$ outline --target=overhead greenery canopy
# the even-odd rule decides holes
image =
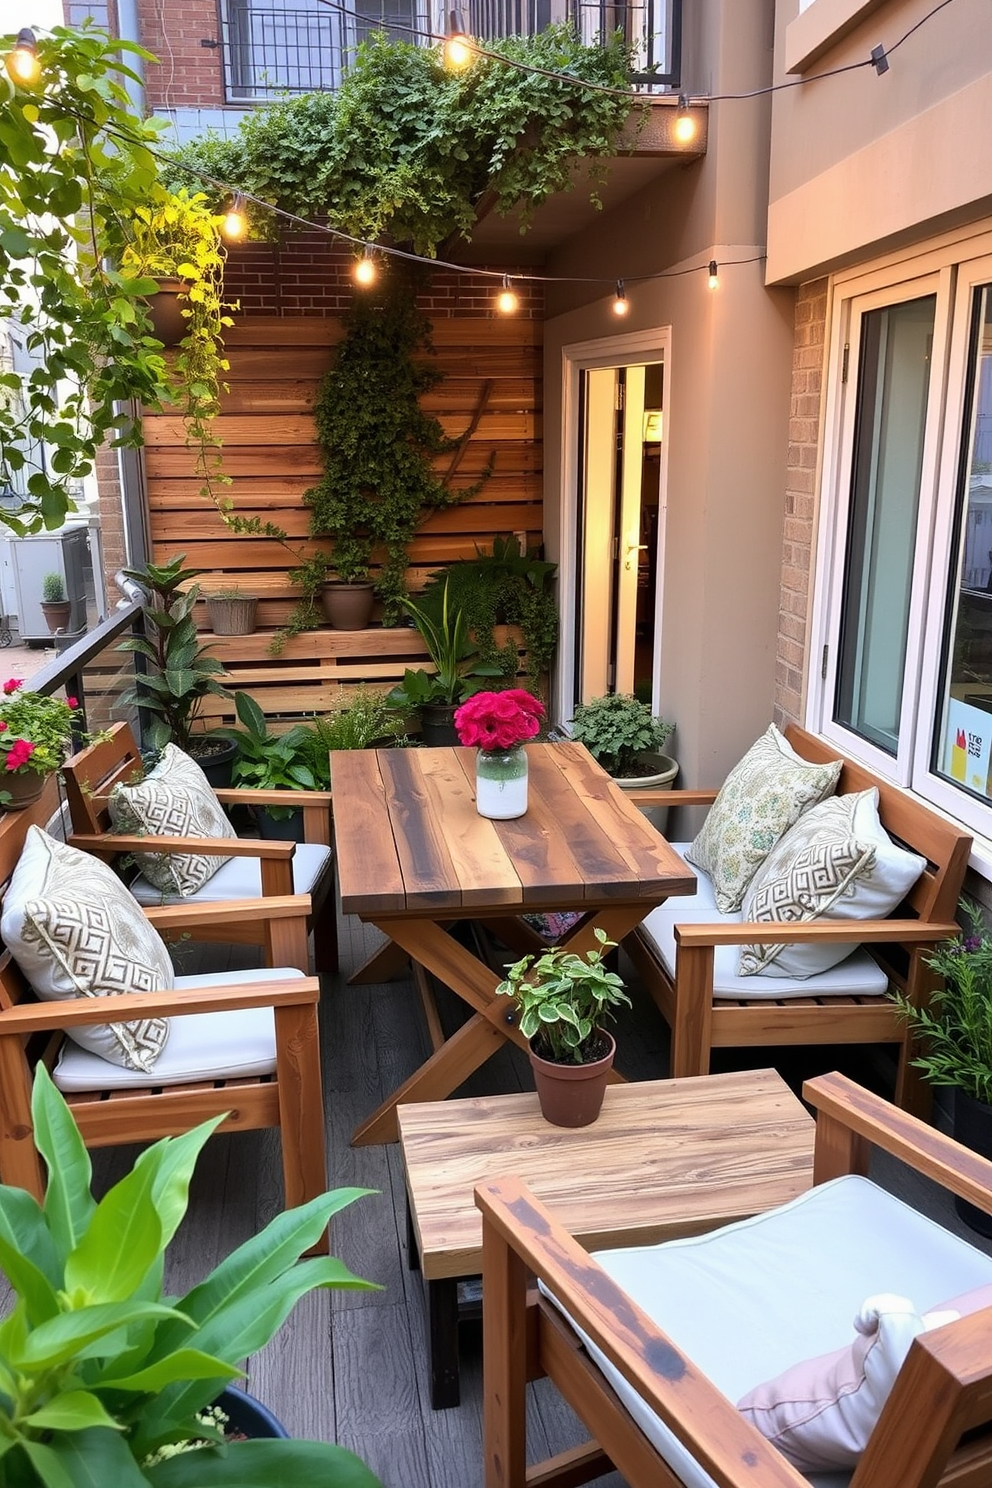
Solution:
[[[244,119],[237,134],[228,140],[209,135],[188,145],[179,156],[187,164],[304,218],[327,217],[333,226],[364,241],[410,242],[416,252],[432,256],[452,233],[470,239],[480,201],[491,191],[498,212],[520,208],[524,221],[550,195],[573,185],[577,161],[590,162],[595,195],[594,162],[615,153],[617,134],[629,117],[635,98],[582,90],[563,80],[520,70],[489,57],[478,57],[462,72],[446,70],[439,49],[426,49],[373,34],[359,46],[353,65],[337,93],[313,93],[258,109]],[[555,24],[533,38],[508,38],[488,44],[493,53],[612,88],[629,91],[631,52],[618,33],[601,45],[583,46],[570,26]],[[253,231],[265,237],[277,230],[271,214],[249,207]],[[190,179],[181,171],[170,178],[174,186]]]
[[[152,148],[159,127],[132,114],[123,83],[132,74],[119,58],[141,50],[95,29],[58,29],[38,40],[39,81],[15,85],[0,71],[0,320],[35,360],[28,375],[0,363],[0,484],[26,487],[29,499],[16,515],[0,511],[0,521],[20,532],[58,527],[72,506],[73,483],[90,472],[103,443],[141,444],[141,428],[121,408],[179,403],[204,461],[212,441],[207,424],[217,405],[221,326],[219,222],[201,194],[173,194],[162,184]],[[144,297],[157,290],[160,277],[183,277],[189,286],[187,332],[171,370],[151,326]]]

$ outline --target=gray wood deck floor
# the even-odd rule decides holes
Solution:
[[[355,1272],[380,1284],[382,1291],[324,1293],[304,1299],[268,1349],[248,1361],[248,1387],[276,1412],[293,1434],[336,1441],[361,1455],[388,1488],[480,1488],[482,1480],[481,1418],[483,1394],[480,1324],[467,1322],[462,1329],[462,1405],[439,1413],[430,1408],[424,1297],[419,1274],[408,1266],[402,1166],[397,1146],[349,1147],[350,1133],[429,1053],[418,997],[409,979],[372,987],[348,987],[345,980],[380,938],[349,917],[341,925],[342,974],[326,980],[320,1012],[330,1185],[360,1185],[377,1191],[335,1219],[331,1247]],[[282,1207],[278,1134],[253,1132],[215,1138],[207,1145],[195,1178],[188,1217],[169,1250],[167,1286],[184,1291]],[[667,1074],[667,1031],[649,998],[633,986],[635,1008],[619,1020],[618,1065],[629,1078],[657,1078]],[[576,1443],[585,1434],[545,1381],[532,1386],[532,1461]],[[849,1051],[819,1050],[780,1066],[793,1084],[812,1072],[839,1067],[886,1093],[887,1069]],[[525,1060],[508,1047],[495,1056],[461,1093],[476,1094],[531,1088]],[[893,1165],[885,1165],[879,1178],[974,1241],[956,1220],[949,1201],[924,1184],[906,1184]],[[196,971],[251,964],[249,948],[192,947]],[[127,1170],[134,1148],[94,1154],[101,1188]],[[600,1478],[601,1488],[623,1488],[619,1475]],[[758,1054],[752,1064],[780,1062]]]

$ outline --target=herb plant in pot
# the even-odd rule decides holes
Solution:
[[[67,597],[63,578],[60,573],[53,571],[44,574],[42,580],[42,595],[41,608],[50,632],[54,634],[66,630],[70,622],[72,603]]]
[[[0,1262],[15,1298],[0,1328],[0,1426],[3,1435],[2,1482],[27,1488],[201,1488],[247,1488],[247,1484],[320,1483],[329,1488],[382,1488],[377,1478],[351,1453],[329,1443],[286,1439],[226,1440],[211,1411],[215,1401],[224,1410],[223,1388],[242,1373],[241,1361],[267,1344],[300,1298],[317,1288],[370,1287],[335,1257],[300,1258],[322,1238],[331,1217],[366,1191],[342,1188],[278,1216],[181,1298],[164,1294],[164,1255],[186,1212],[190,1182],[199,1152],[223,1117],[150,1145],[98,1203],[92,1198],[90,1158],[64,1100],[39,1061],[32,1096],[34,1140],[49,1172],[44,1206],[16,1186],[0,1186]],[[243,1416],[243,1395],[230,1408],[232,1427]]]
[[[528,802],[528,761],[524,744],[538,734],[545,710],[541,702],[523,689],[508,689],[502,692],[478,692],[456,710],[453,720],[462,745],[477,746],[476,767],[476,805],[479,815],[498,820],[513,819],[525,814]]]
[[[576,706],[572,722],[572,738],[584,744],[597,761],[622,789],[644,788],[671,789],[679,769],[678,762],[661,751],[676,726],[654,717],[649,707],[631,694],[612,693]],[[664,832],[667,822],[667,810],[648,807],[646,812],[658,830]]]
[[[925,961],[943,980],[932,993],[929,1007],[917,1007],[900,994],[894,995],[913,1035],[921,1041],[922,1053],[911,1061],[935,1087],[953,1087],[953,1134],[956,1140],[982,1155],[992,1159],[992,939],[986,929],[982,912],[976,904],[965,901],[960,907],[968,926],[956,939],[938,944]],[[992,1217],[958,1197],[954,1203],[959,1216],[978,1233],[992,1237]]]
[[[598,947],[581,954],[553,948],[536,955],[528,955],[508,968],[506,979],[497,986],[497,993],[513,998],[520,1012],[519,1031],[530,1040],[530,1056],[542,1112],[551,1124],[576,1128],[593,1123],[599,1115],[615,1053],[615,1039],[600,1026],[618,1005],[631,1005],[620,977],[605,966],[604,955],[615,946],[601,929],[595,931]]]

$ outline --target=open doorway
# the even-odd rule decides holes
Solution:
[[[664,564],[667,415],[666,408],[670,361],[667,330],[658,330],[565,347],[564,482],[562,516],[562,647],[559,689],[562,716],[568,717],[574,704],[610,692],[632,692],[656,710],[660,704],[660,625]]]

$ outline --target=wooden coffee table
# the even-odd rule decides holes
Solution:
[[[540,1113],[535,1093],[401,1105],[397,1113],[406,1178],[411,1238],[417,1249],[428,1296],[433,1405],[436,1410],[459,1404],[458,1280],[481,1273],[481,1216],[474,1203],[475,1184],[501,1175],[518,1175],[588,1249],[653,1242],[702,1232],[790,1201],[812,1185],[814,1120],[773,1069],[609,1086],[600,1118],[590,1127],[569,1130],[548,1125]]]

